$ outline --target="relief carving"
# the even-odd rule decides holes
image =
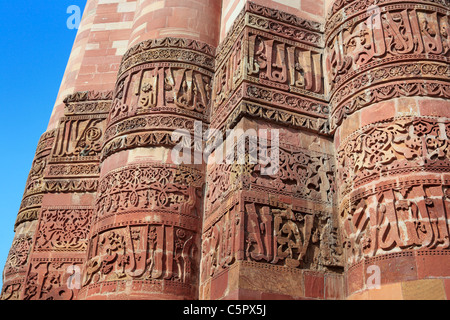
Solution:
[[[356,132],[349,137],[342,143],[337,152],[337,158],[338,162],[337,175],[340,181],[340,193],[347,193],[346,189],[360,185],[379,178],[380,174],[384,175],[409,172],[420,169],[440,172],[447,169],[450,158],[449,153],[448,134],[450,130],[450,122],[433,118],[412,118],[404,117],[392,122],[387,122],[376,125],[371,125]]]
[[[296,212],[289,208],[285,209],[271,208],[267,206],[258,206],[252,203],[246,205],[247,220],[246,245],[246,258],[255,261],[263,261],[273,264],[281,264],[294,268],[304,268],[316,270],[321,270],[328,266],[342,266],[342,253],[336,227],[332,225],[330,218]]]
[[[52,157],[58,159],[65,160],[74,157],[78,157],[87,160],[91,160],[95,158],[101,150],[101,146],[105,123],[104,118],[85,116],[70,116],[61,119],[56,138],[56,142],[53,150]]]
[[[31,249],[32,245],[33,238],[31,234],[23,234],[15,237],[8,255],[5,265],[5,274],[7,275],[12,273],[17,272],[21,269],[26,266]]]
[[[202,282],[218,273],[222,270],[232,265],[240,255],[238,252],[240,247],[239,240],[239,227],[242,219],[239,214],[236,207],[233,207],[228,210],[217,223],[210,227],[207,231],[203,233],[202,240],[201,282]]]
[[[322,31],[322,24],[317,22],[304,19],[292,14],[278,10],[263,6],[254,2],[249,1],[246,8],[249,12],[253,13],[269,18],[275,19],[288,24],[307,29],[308,30],[315,31],[319,32]]]
[[[93,283],[123,279],[145,279],[166,280],[190,284],[196,279],[196,260],[198,255],[196,243],[196,236],[194,232],[178,227],[166,225],[141,225],[115,229],[100,233],[91,240],[95,250],[94,255],[86,262],[83,286]]]
[[[152,63],[136,67],[124,74],[118,84],[108,120],[110,125],[127,116],[131,116],[144,113],[155,112],[163,110],[175,112],[181,112],[192,117],[202,118],[208,114],[212,88],[211,85],[211,74],[209,71],[190,65],[182,63]]]
[[[337,153],[331,155],[328,147],[335,131],[351,113],[376,103],[402,97],[424,97],[450,99],[450,0],[335,0],[325,30],[322,24],[248,1],[217,50],[204,42],[179,38],[148,40],[130,48],[123,57],[114,91],[77,92],[66,97],[64,114],[57,128],[44,134],[39,142],[15,225],[37,220],[36,234],[17,234],[6,262],[2,300],[77,299],[78,290],[67,287],[72,267],[83,268],[82,286],[87,296],[114,283],[125,288],[129,281],[163,293],[196,292],[199,280],[204,285],[238,261],[274,270],[310,270],[335,275],[363,259],[410,250],[447,252],[450,247],[450,184],[448,180],[450,123],[445,116],[396,117],[359,128],[344,138],[339,136]],[[235,127],[243,117],[257,118],[256,126],[284,126],[304,147],[313,135],[320,135],[309,150],[283,141],[277,152],[268,151],[270,140],[256,144],[241,139],[232,147],[245,153],[244,163],[218,163],[202,169],[166,163],[134,163],[100,174],[101,162],[113,154],[127,149],[163,146],[170,149],[181,141],[171,133],[176,129],[185,129],[194,135],[194,120],[201,120],[222,132]],[[41,207],[57,197],[44,197],[50,193],[81,201],[96,196],[90,207]],[[265,174],[275,156],[278,162],[275,174]],[[259,163],[249,161],[256,150]]]
[[[214,80],[214,117],[222,112],[223,105],[241,84],[243,80],[262,85],[265,90],[269,87],[319,99],[316,103],[320,104],[324,99],[323,92],[322,54],[320,50],[309,47],[293,41],[283,39],[260,31],[247,28],[244,35],[244,39],[237,39],[226,57],[219,61]],[[273,101],[279,102],[279,98],[268,95],[259,97],[265,102]],[[302,100],[303,103],[308,103],[306,99],[293,95],[285,100],[294,100]],[[254,96],[253,92],[247,91],[250,97]],[[258,86],[250,85],[249,88],[258,88]],[[284,95],[280,92],[275,95]],[[292,106],[292,102],[286,103]]]
[[[199,171],[185,167],[179,167],[167,165],[143,165],[139,166],[132,166],[110,173],[99,182],[98,195],[96,207],[98,216],[100,217],[135,209],[142,209],[159,210],[163,209],[198,217],[200,216],[199,208],[200,200],[199,192],[203,184],[203,176]]]
[[[407,55],[430,55],[441,56],[441,60],[447,61],[450,53],[448,45],[448,30],[449,22],[445,12],[441,9],[430,7],[424,10],[420,7],[410,9],[411,6],[404,9],[397,9],[386,8],[370,11],[355,22],[349,22],[338,30],[328,41],[329,58],[327,63],[332,74],[331,81],[332,88],[345,74],[367,65],[372,62],[390,58],[408,58]]]
[[[214,69],[214,61],[215,49],[211,46],[202,42],[190,39],[166,37],[168,38],[146,40],[132,47],[124,54],[118,74],[119,78],[126,71],[140,64],[150,61],[181,61],[212,70]]]
[[[427,180],[422,185],[414,181],[408,185],[400,184],[380,188],[369,194],[356,194],[348,208],[344,208],[341,212],[342,227],[344,238],[344,249],[346,253],[346,259],[349,264],[355,263],[365,257],[370,257],[399,250],[427,248],[432,249],[450,249],[448,219],[447,218],[450,207],[448,199],[448,186],[433,185]]]
[[[4,284],[3,290],[1,296],[0,295],[0,300],[20,300],[22,284],[20,283],[14,283],[12,284]]]
[[[287,109],[291,112],[324,119],[328,117],[329,108],[325,98],[324,74],[322,65],[323,59],[323,49],[322,26],[318,23],[305,20],[285,12],[261,6],[252,2],[248,2],[237,18],[231,29],[217,50],[217,61],[213,89],[213,107],[211,121],[217,127],[222,127],[224,120],[229,117],[241,100],[246,103],[250,101],[272,106],[277,109]]]
[[[322,75],[321,62],[322,56],[320,52],[313,52],[271,39],[250,32],[248,36],[248,65],[247,74],[252,76],[259,75],[260,81],[265,84],[264,80],[272,81],[270,82],[287,85],[280,87],[286,89],[298,87],[316,93],[322,93]]]
[[[328,53],[327,68],[331,74],[329,81],[331,92],[330,101],[332,112],[330,120],[330,131],[334,132],[344,119],[353,113],[374,103],[401,97],[434,97],[446,99],[450,97],[449,70],[450,57],[448,7],[447,0],[426,1],[419,3],[403,1],[394,5],[391,0],[383,0],[375,2],[370,0],[356,3],[352,1],[337,1],[339,9],[348,4],[343,12],[336,14],[327,26],[327,49]]]
[[[334,160],[331,155],[310,152],[300,149],[296,150],[292,145],[281,145],[278,150],[279,161],[276,172],[271,175],[261,174],[266,170],[272,170],[272,154],[269,147],[270,143],[261,148],[262,144],[250,139],[246,148],[244,164],[226,162],[215,166],[207,174],[207,188],[205,196],[207,200],[205,216],[208,216],[220,202],[227,198],[229,194],[238,190],[259,190],[276,194],[283,194],[309,200],[314,202],[332,204],[334,200],[335,190],[334,173],[335,169]],[[257,150],[259,149],[257,154],[259,158],[258,163],[249,160],[254,153],[250,150]],[[247,139],[240,139],[235,148],[242,147]]]

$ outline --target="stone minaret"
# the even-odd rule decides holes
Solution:
[[[13,243],[5,267],[1,299],[426,299],[450,299],[450,248],[449,231],[450,199],[450,0],[400,0],[362,1],[344,0],[88,0],[47,131],[39,142],[17,218]],[[241,159],[217,161],[224,149],[244,155]],[[224,140],[231,131],[235,139]]]

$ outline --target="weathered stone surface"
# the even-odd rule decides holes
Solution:
[[[183,1],[121,0],[100,2],[89,0],[47,132],[40,139],[14,227],[16,232],[5,268],[1,299],[367,299],[449,299],[450,215],[450,10],[449,0],[394,1],[228,0]]]

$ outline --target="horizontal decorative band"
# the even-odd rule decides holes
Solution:
[[[149,47],[127,58],[123,59],[118,72],[119,77],[125,72],[132,68],[141,64],[160,61],[163,62],[181,62],[198,66],[212,71],[214,70],[215,60],[212,56],[187,48],[180,47],[180,48],[169,47],[155,48]]]
[[[95,101],[106,100],[112,100],[113,96],[113,91],[109,90],[111,91],[90,91],[76,92],[65,97],[64,102],[65,104],[81,102]]]

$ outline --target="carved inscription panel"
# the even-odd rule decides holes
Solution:
[[[204,69],[191,65],[183,63],[151,63],[136,67],[126,73],[119,81],[116,90],[109,118],[109,123],[113,123],[127,116],[163,110],[168,111],[179,112],[186,115],[202,119],[208,114],[212,88],[211,87],[211,73]]]
[[[195,232],[171,225],[153,224],[149,225],[137,225],[105,231],[95,235],[91,241],[91,256],[86,264],[83,281],[83,285],[105,281],[109,281],[121,279],[144,279],[167,280],[190,284],[195,283],[197,271],[197,262],[198,256],[197,237]]]

